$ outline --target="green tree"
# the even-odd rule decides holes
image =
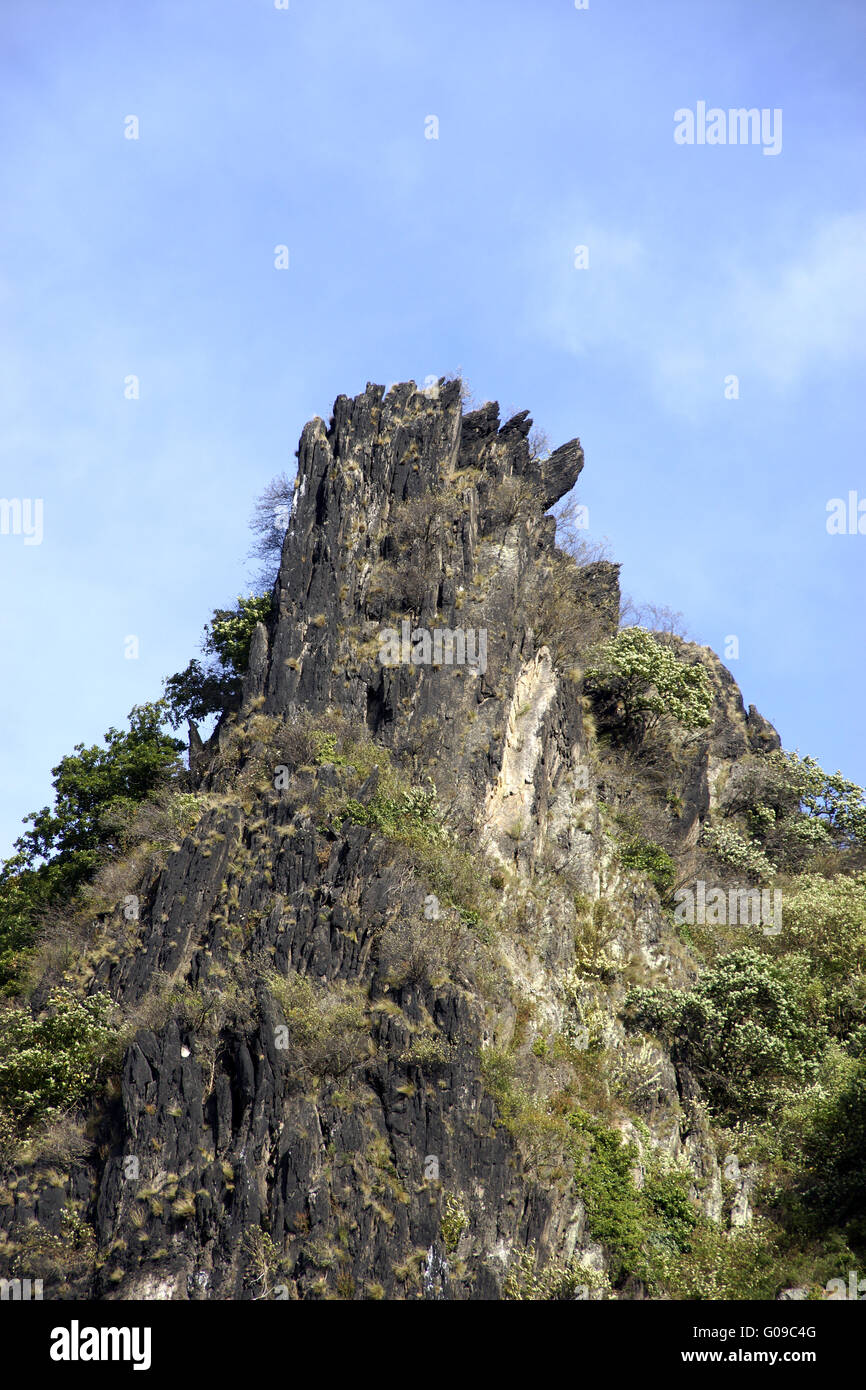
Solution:
[[[722,794],[721,809],[726,819],[739,818],[749,844],[778,867],[792,872],[805,871],[812,862],[825,869],[828,854],[845,855],[854,866],[862,867],[866,836],[866,795],[861,787],[837,773],[827,773],[814,758],[776,749],[770,753],[743,758],[733,766]],[[713,831],[711,836],[720,835],[719,848],[741,837],[740,831],[724,826]]]
[[[585,671],[585,688],[594,698],[604,724],[613,729],[620,728],[626,742],[637,746],[665,715],[689,729],[704,727],[710,723],[712,689],[705,670],[699,663],[689,664],[681,659],[669,645],[660,642],[648,631],[640,627],[629,627],[619,631],[603,645],[598,660]]]
[[[110,728],[104,737],[105,747],[78,745],[53,768],[54,803],[24,817],[30,827],[15,843],[15,853],[0,866],[0,980],[8,987],[13,981],[21,953],[31,944],[44,915],[51,907],[69,900],[105,858],[123,849],[115,814],[140,802],[152,791],[180,777],[183,771],[178,755],[183,743],[162,731],[166,708],[162,701],[136,706],[130,711],[128,732]]]
[[[36,1020],[27,1008],[8,1008],[0,1017],[0,1103],[11,1113],[19,1127],[23,1129],[81,1101],[90,1091],[103,1061],[110,1050],[115,1034],[110,1025],[111,1003],[105,994],[96,994],[79,1000],[68,990],[60,989],[51,995],[47,1013]]]
[[[866,795],[861,787],[842,776],[841,772],[829,774],[823,770],[815,759],[792,752],[775,751],[769,758],[770,765],[779,773],[784,791],[807,821],[821,825],[831,842],[842,848],[866,844]]]
[[[627,1002],[633,1021],[660,1034],[694,1073],[717,1111],[735,1120],[764,1114],[793,1087],[806,1084],[813,1079],[826,1036],[820,1016],[820,992],[813,989],[809,960],[797,954],[775,962],[748,947],[724,954],[692,989],[642,988],[632,991]]]
[[[271,610],[272,598],[270,593],[258,596],[239,597],[235,609],[217,609],[204,630],[202,649],[208,659],[205,664],[194,658],[184,671],[168,677],[164,683],[169,722],[175,728],[188,720],[197,722],[212,714],[235,708],[240,702],[243,676],[248,666],[252,636],[257,624],[265,619]]]
[[[662,846],[637,836],[621,846],[619,853],[619,858],[624,867],[630,868],[646,874],[653,883],[662,899],[668,895],[675,884],[677,876],[677,867],[675,862]]]
[[[783,889],[783,933],[766,948],[772,951],[797,951],[808,958],[813,979],[824,990],[824,1012],[828,1029],[849,1051],[866,1054],[866,872],[828,876],[808,873],[793,877]]]
[[[834,1226],[847,1226],[847,1238],[862,1248],[866,1248],[866,1104],[866,1061],[851,1062],[839,1092],[819,1099],[814,1111],[811,1126],[805,1138],[803,1172],[797,1184],[797,1192],[807,1212],[819,1221],[818,1232],[828,1223]]]

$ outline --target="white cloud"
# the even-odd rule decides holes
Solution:
[[[821,226],[798,258],[780,266],[762,282],[753,276],[740,280],[731,304],[740,328],[743,349],[755,370],[773,380],[782,390],[797,384],[812,368],[861,358],[866,350],[866,212],[840,216]]]
[[[654,228],[654,246],[631,233],[595,225],[570,240],[590,247],[590,269],[573,269],[573,247],[560,231],[557,244],[548,232],[543,248],[534,247],[534,266],[527,278],[527,314],[536,333],[577,356],[596,351],[630,360],[669,411],[689,415],[721,395],[724,376],[733,372],[745,383],[759,381],[784,394],[800,385],[810,372],[861,360],[866,350],[866,212],[827,219],[808,239],[798,255],[743,271],[708,240],[705,259],[677,260],[679,249]]]

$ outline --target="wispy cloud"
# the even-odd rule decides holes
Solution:
[[[861,363],[866,350],[866,211],[827,218],[814,230],[798,254],[779,261],[765,256],[747,270],[726,264],[722,247],[707,240],[705,269],[692,258],[686,267],[675,264],[676,247],[654,227],[651,236],[595,223],[584,226],[580,242],[588,247],[588,269],[574,268],[574,239],[561,232],[556,245],[548,231],[541,250],[536,246],[528,276],[528,318],[535,332],[549,343],[576,355],[612,351],[642,374],[663,408],[689,415],[711,395],[719,396],[724,377],[730,373],[781,393],[796,389],[811,372]]]

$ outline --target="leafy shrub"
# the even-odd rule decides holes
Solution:
[[[796,955],[774,962],[747,947],[723,955],[690,991],[645,987],[632,991],[627,1002],[635,1021],[658,1032],[693,1070],[715,1108],[733,1119],[765,1114],[790,1088],[807,1084],[816,1074],[817,1060],[827,1035],[815,1020],[809,967],[806,958]]]
[[[456,979],[469,970],[477,947],[477,936],[455,909],[440,909],[438,916],[427,918],[421,911],[387,922],[378,939],[377,946],[379,971],[391,986],[405,984],[422,987],[428,984],[438,986],[450,979]]]
[[[13,1165],[17,1157],[19,1146],[19,1137],[17,1127],[13,1116],[6,1108],[0,1107],[0,1172]]]
[[[664,1288],[673,1298],[692,1300],[773,1300],[786,1282],[784,1263],[777,1248],[778,1231],[757,1215],[750,1225],[730,1230],[709,1220],[699,1219],[691,1235],[687,1253],[660,1250],[657,1260],[658,1276]]]
[[[611,1259],[610,1276],[615,1284],[631,1276],[641,1279],[656,1292],[659,1281],[659,1256],[665,1252],[679,1256],[688,1251],[699,1218],[688,1196],[689,1180],[687,1174],[661,1167],[652,1161],[639,1189],[632,1174],[638,1159],[637,1146],[583,1111],[575,1111],[569,1122],[579,1141],[575,1180],[586,1206],[587,1222],[594,1238],[604,1243]]]
[[[455,834],[444,824],[434,785],[429,780],[422,786],[410,783],[400,769],[393,765],[388,750],[372,742],[366,727],[360,730],[340,717],[332,717],[335,727],[316,730],[310,733],[317,764],[329,763],[349,774],[342,788],[329,788],[320,802],[324,816],[320,829],[336,835],[344,822],[370,826],[401,851],[419,878],[426,881],[445,906],[456,906],[465,922],[484,933],[482,918],[489,905],[489,893],[472,854],[461,846]],[[375,770],[378,779],[376,789],[364,803],[350,793]]]
[[[614,1091],[627,1102],[629,1106],[640,1111],[652,1107],[657,1097],[664,1074],[658,1048],[646,1039],[626,1040],[620,1048],[612,1049],[607,1061],[607,1068]]]
[[[272,595],[267,593],[259,596],[239,596],[235,608],[231,610],[215,609],[205,641],[204,650],[214,655],[225,669],[241,675],[247,670],[253,632],[260,621],[264,621],[272,608]]]
[[[776,750],[768,754],[742,759],[732,769],[722,797],[722,811],[727,816],[742,815],[751,832],[768,856],[788,868],[802,868],[816,852],[831,847],[843,852],[866,845],[866,795],[858,785],[842,777],[841,773],[828,774],[811,757],[801,757],[798,753]]]
[[[413,786],[390,794],[386,791],[377,791],[366,805],[350,797],[342,808],[342,817],[354,824],[371,826],[386,836],[410,841],[417,837],[434,844],[442,842],[447,833],[441,822],[434,788]]]
[[[36,1221],[29,1223],[22,1231],[10,1263],[10,1271],[13,1275],[41,1279],[51,1283],[55,1296],[61,1294],[70,1281],[87,1274],[94,1268],[97,1256],[96,1239],[92,1228],[70,1207],[64,1207],[61,1213],[61,1228],[59,1233],[54,1233]]]
[[[409,1046],[400,1055],[401,1063],[419,1067],[423,1070],[437,1070],[452,1065],[455,1059],[455,1044],[447,1042],[444,1037],[439,1035],[414,1035]]]
[[[613,1282],[643,1269],[646,1230],[645,1213],[641,1195],[634,1182],[632,1170],[637,1160],[635,1144],[625,1144],[620,1134],[579,1111],[571,1120],[572,1127],[585,1137],[586,1147],[577,1164],[576,1183],[586,1206],[587,1222],[594,1238],[602,1242],[613,1256],[611,1274]]]
[[[776,945],[801,952],[808,957],[814,976],[823,982],[827,990],[827,1015],[830,1028],[841,1036],[862,1024],[866,1018],[866,872],[828,877],[816,874],[805,874],[792,878],[783,891],[783,919],[784,935]]]
[[[462,1199],[458,1194],[448,1193],[445,1198],[443,1212],[440,1222],[440,1226],[443,1242],[448,1253],[453,1255],[456,1251],[463,1231],[468,1227],[469,1219]]]
[[[257,1226],[248,1228],[244,1234],[241,1249],[244,1266],[244,1283],[251,1291],[253,1300],[270,1298],[280,1269],[285,1265],[279,1250],[268,1233]]]
[[[798,1193],[807,1211],[821,1219],[819,1228],[829,1223],[834,1226],[848,1222],[848,1238],[866,1247],[866,1216],[862,1197],[866,1189],[866,1060],[851,1064],[840,1089],[829,1096],[819,1098],[804,1143],[803,1175],[798,1184]]]
[[[771,765],[781,773],[783,784],[795,795],[800,810],[813,820],[819,822],[835,842],[844,847],[854,844],[866,845],[866,792],[856,784],[844,778],[840,772],[827,774],[814,759],[791,752],[776,751],[768,757]]]
[[[720,862],[735,870],[740,870],[756,876],[760,881],[774,877],[777,871],[776,867],[767,857],[756,840],[748,841],[730,825],[722,825],[717,827],[706,827],[703,832],[702,843],[705,849]]]
[[[516,1262],[510,1267],[503,1286],[503,1299],[514,1301],[573,1301],[591,1296],[610,1297],[610,1285],[607,1276],[591,1268],[584,1268],[574,1259],[568,1261],[550,1260],[540,1269],[534,1247],[520,1253]]]
[[[253,632],[259,622],[266,619],[271,610],[272,595],[268,593],[258,596],[239,597],[235,608],[230,610],[217,609],[204,630],[202,650],[209,659],[205,665],[194,658],[184,670],[169,677],[164,681],[165,699],[169,721],[174,729],[188,720],[197,722],[212,714],[237,707],[240,700],[243,676],[247,669]]]
[[[0,1102],[24,1129],[82,1101],[92,1089],[101,1066],[110,1052],[116,1035],[110,1024],[111,1004],[106,995],[92,995],[80,1000],[69,990],[59,989],[49,999],[49,1012],[36,1020],[27,1009],[9,1007],[0,1017]]]
[[[32,825],[15,843],[16,853],[0,867],[0,979],[7,994],[16,991],[24,954],[36,938],[41,922],[50,910],[69,901],[101,865],[122,852],[125,842],[124,829],[145,801],[159,790],[175,787],[183,771],[177,755],[183,744],[162,732],[164,705],[160,702],[134,707],[129,716],[129,731],[108,730],[104,738],[105,748],[80,744],[53,769],[54,804],[24,818]]]
[[[611,980],[620,971],[622,962],[610,949],[622,924],[615,910],[607,900],[601,898],[585,906],[576,905],[577,919],[574,936],[575,966],[576,977],[591,976],[604,980]]]
[[[205,811],[205,802],[200,796],[166,787],[159,787],[139,802],[118,802],[110,806],[102,816],[102,826],[116,836],[124,851],[129,845],[143,842],[165,848],[173,845],[193,829]]]
[[[638,746],[664,715],[688,729],[697,729],[709,725],[713,694],[707,674],[699,663],[689,664],[680,658],[669,644],[658,641],[648,630],[639,627],[621,629],[603,646],[597,661],[585,671],[585,687],[594,699],[604,722],[612,731],[621,729],[625,742]]]
[[[673,887],[677,877],[677,866],[669,854],[659,844],[636,837],[621,847],[619,853],[619,858],[622,865],[646,874],[654,884],[660,896],[664,898]]]
[[[481,1052],[481,1073],[486,1088],[495,1101],[499,1119],[515,1140],[529,1162],[536,1167],[559,1164],[568,1147],[569,1133],[565,1115],[549,1098],[537,1093],[517,1078],[517,1060],[502,1048],[486,1047]]]

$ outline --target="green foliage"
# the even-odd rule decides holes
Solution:
[[[767,949],[799,952],[809,960],[811,976],[823,993],[823,1015],[828,1031],[856,1054],[866,1054],[866,871],[827,878],[818,874],[803,874],[792,879],[783,890],[783,933]]]
[[[409,840],[419,838],[433,844],[442,843],[447,833],[441,822],[435,791],[432,785],[425,787],[413,786],[390,794],[384,791],[377,791],[366,805],[350,797],[342,808],[342,817],[354,824],[371,826],[390,838]]]
[[[623,866],[646,874],[654,884],[659,894],[663,898],[669,894],[677,879],[677,867],[674,861],[662,846],[650,841],[637,837],[622,846],[619,852],[620,861]]]
[[[660,1255],[682,1256],[690,1250],[692,1237],[699,1218],[688,1196],[689,1181],[686,1174],[651,1164],[639,1188],[633,1173],[639,1158],[637,1146],[580,1109],[569,1120],[578,1141],[576,1183],[586,1206],[587,1222],[594,1238],[605,1244],[611,1259],[610,1276],[615,1285],[632,1276],[641,1279],[657,1293],[660,1275]]]
[[[9,1007],[0,1016],[0,1102],[14,1117],[17,1124],[24,1129],[82,1101],[92,1089],[101,1065],[111,1050],[115,1036],[110,1020],[112,1007],[106,995],[93,995],[79,1000],[70,990],[58,989],[50,996],[47,1013],[35,1019],[28,1009]]]
[[[517,1117],[520,1111],[522,1098],[515,1090],[515,1063],[513,1058],[506,1050],[491,1046],[483,1049],[481,1056],[481,1073],[486,1088],[495,1101],[502,1121],[508,1127]]]
[[[866,793],[856,784],[844,778],[840,772],[828,775],[815,760],[807,756],[801,758],[798,753],[777,751],[769,756],[770,765],[781,773],[783,784],[797,799],[800,810],[813,821],[817,821],[834,842],[844,847],[855,844],[866,845]]]
[[[79,1276],[89,1274],[96,1264],[97,1254],[96,1238],[92,1227],[68,1205],[60,1212],[60,1231],[56,1232],[34,1220],[24,1227],[12,1248],[9,1272],[17,1277],[40,1278],[49,1283],[57,1298],[66,1296],[71,1282]]]
[[[555,1099],[536,1092],[533,1088],[518,1080],[516,1058],[501,1048],[485,1047],[481,1054],[481,1073],[486,1088],[495,1101],[499,1119],[523,1152],[529,1163],[541,1173],[552,1170],[561,1171],[562,1160],[569,1150],[571,1137],[564,1109]]]
[[[164,683],[169,723],[175,728],[187,720],[199,721],[211,714],[236,707],[240,700],[243,676],[247,669],[253,632],[259,622],[266,619],[271,610],[273,596],[268,593],[258,596],[239,597],[235,609],[215,609],[210,623],[205,626],[202,650],[209,659],[205,665],[194,658],[184,670],[167,678]]]
[[[721,956],[690,991],[645,987],[632,991],[627,1001],[635,1022],[659,1033],[691,1067],[717,1111],[731,1119],[765,1114],[783,1099],[790,1088],[807,1084],[816,1074],[818,1057],[827,1035],[815,1017],[815,997],[807,959],[795,955],[773,962],[748,946]]]
[[[272,595],[268,593],[257,597],[250,594],[247,598],[239,595],[236,607],[232,610],[215,610],[204,645],[204,651],[215,655],[224,668],[242,674],[247,670],[252,635],[258,623],[265,620],[271,610]]]
[[[593,1293],[598,1297],[610,1297],[610,1285],[606,1276],[590,1268],[584,1268],[574,1260],[569,1261],[551,1260],[540,1269],[534,1247],[521,1253],[509,1270],[503,1286],[503,1299],[511,1301],[571,1301],[590,1297]]]
[[[269,1234],[258,1227],[250,1227],[245,1231],[241,1247],[244,1272],[244,1283],[251,1291],[253,1300],[270,1298],[279,1272],[285,1265],[283,1258]]]
[[[866,1214],[862,1198],[866,1187],[866,1060],[848,1055],[839,1044],[831,1043],[825,1049],[814,1084],[793,1094],[761,1125],[740,1124],[734,1141],[742,1156],[747,1149],[749,1160],[760,1165],[761,1187],[756,1195],[769,1219],[762,1221],[764,1245],[775,1246],[781,1263],[776,1286],[808,1285],[818,1294],[827,1281],[866,1259]],[[758,1258],[767,1260],[764,1249]]]
[[[764,881],[775,876],[777,871],[775,866],[767,857],[756,840],[748,841],[731,826],[724,825],[716,827],[706,827],[703,833],[702,842],[705,849],[721,863],[733,869],[749,873]]]
[[[840,852],[855,851],[866,845],[866,795],[861,787],[836,773],[828,774],[811,757],[801,757],[798,753],[778,751],[741,760],[732,770],[722,803],[726,816],[741,816],[753,846],[780,867],[797,870],[807,867],[810,860],[830,849]]]
[[[601,1292],[611,1284],[620,1288],[631,1280],[640,1280],[650,1297],[697,1298],[772,1298],[785,1281],[785,1264],[777,1248],[781,1233],[757,1216],[753,1226],[731,1232],[707,1219],[693,1202],[689,1172],[672,1167],[664,1155],[648,1145],[641,1154],[637,1144],[587,1110],[569,1103],[566,1097],[547,1105],[517,1082],[517,1059],[500,1049],[486,1049],[482,1054],[482,1074],[504,1124],[524,1146],[530,1133],[538,1150],[545,1125],[548,1139],[555,1138],[572,1161],[575,1187],[585,1206],[588,1234],[605,1246],[609,1267]],[[531,1254],[520,1257],[506,1281],[505,1298],[531,1299],[573,1298],[579,1285],[598,1287],[589,1272],[555,1263],[540,1272]]]
[[[679,657],[670,645],[659,641],[643,627],[628,627],[620,630],[602,647],[599,659],[585,671],[585,687],[594,698],[604,723],[614,731],[620,727],[625,741],[638,746],[664,715],[690,730],[709,725],[713,694],[707,674],[699,663],[689,664]]]
[[[841,1088],[833,1094],[821,1098],[815,1106],[811,1124],[804,1139],[803,1176],[799,1179],[798,1194],[807,1212],[819,1218],[818,1230],[847,1223],[847,1238],[866,1249],[866,1208],[863,1203],[866,1190],[866,1061],[861,1060],[847,1067]]]
[[[589,1228],[595,1238],[603,1243],[614,1258],[611,1272],[614,1284],[627,1276],[643,1270],[646,1233],[645,1212],[640,1192],[635,1185],[631,1171],[637,1160],[637,1150],[633,1144],[625,1144],[619,1134],[580,1112],[572,1118],[572,1126],[586,1137],[586,1150],[578,1164],[576,1179],[578,1188],[585,1203]]]
[[[652,1171],[646,1175],[641,1194],[654,1222],[650,1237],[652,1245],[676,1255],[690,1250],[693,1233],[699,1222],[698,1215],[689,1196],[689,1176],[683,1172],[668,1171]]]
[[[161,702],[134,707],[129,716],[130,730],[123,733],[111,727],[104,737],[106,748],[78,746],[52,770],[55,793],[54,806],[28,816],[33,826],[15,843],[28,867],[43,859],[69,870],[67,877],[76,880],[89,872],[97,861],[99,851],[112,847],[105,843],[103,817],[108,807],[140,801],[153,789],[180,772],[177,754],[183,744],[160,731],[165,708]]]
[[[575,968],[581,977],[591,977],[609,981],[615,978],[621,967],[621,962],[610,948],[622,925],[619,915],[613,906],[605,899],[601,898],[582,907],[575,901],[577,919],[574,936]]]
[[[345,734],[318,730],[313,736],[317,763],[345,769],[359,778],[366,778],[375,769],[377,776],[377,788],[365,804],[353,796],[329,798],[327,806],[334,832],[345,822],[369,826],[389,838],[409,843],[419,841],[438,845],[448,838],[432,783],[421,786],[408,784],[392,766],[387,751],[367,741],[354,741]]]
[[[335,729],[318,729],[309,736],[315,749],[315,759],[318,764],[330,764],[346,773],[343,789],[328,790],[321,803],[325,814],[320,829],[336,835],[344,822],[371,827],[405,853],[419,877],[427,881],[443,904],[456,907],[467,924],[484,932],[483,917],[489,906],[487,890],[477,869],[477,862],[444,823],[432,781],[421,786],[410,783],[401,770],[393,765],[388,751],[351,727],[338,725]],[[376,789],[364,803],[351,793],[375,771],[378,779]]]
[[[172,784],[183,771],[177,755],[182,744],[160,730],[166,710],[162,701],[134,707],[129,716],[129,731],[107,730],[104,748],[80,744],[53,769],[54,804],[24,818],[32,826],[15,843],[16,853],[0,867],[0,979],[7,991],[13,990],[22,955],[32,943],[43,918],[55,905],[68,902],[103,862],[123,851],[123,824],[130,812],[156,790]]]
[[[785,1264],[777,1248],[778,1233],[761,1217],[756,1217],[750,1225],[730,1230],[709,1220],[699,1219],[691,1235],[687,1253],[660,1250],[657,1260],[658,1279],[672,1298],[690,1300],[773,1300],[781,1287],[797,1281],[786,1274]]]
[[[166,678],[164,685],[164,691],[170,725],[175,729],[187,721],[198,723],[214,713],[237,706],[240,701],[242,680],[235,673],[222,671],[215,665],[204,666],[195,657],[183,671]]]

